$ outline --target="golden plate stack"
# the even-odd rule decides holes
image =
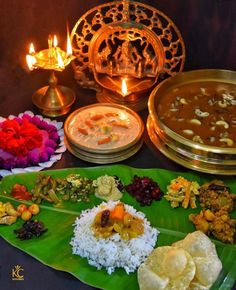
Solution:
[[[236,72],[224,70],[215,70],[198,70],[181,73],[164,81],[153,90],[150,96],[148,105],[149,111],[149,115],[147,123],[147,128],[149,136],[154,145],[168,158],[185,167],[207,173],[225,175],[229,175],[236,174],[236,141],[232,140],[236,134]],[[195,98],[196,107],[189,107],[186,113],[185,104],[195,102],[190,98]],[[182,118],[181,113],[185,110],[186,115],[190,116],[189,119]],[[200,103],[204,97],[208,104]],[[216,139],[222,144],[214,143]],[[173,125],[174,120],[177,125]],[[168,124],[173,124],[171,128]]]
[[[124,106],[107,103],[99,103],[80,108],[73,112],[66,120],[64,125],[65,139],[65,143],[68,149],[72,154],[81,159],[90,162],[100,164],[106,164],[119,162],[128,158],[135,154],[141,147],[143,143],[143,137],[144,126],[142,121],[138,114]]]

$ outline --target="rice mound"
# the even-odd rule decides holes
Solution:
[[[91,226],[97,213],[106,209],[113,209],[119,201],[110,201],[107,203],[103,202],[98,206],[91,209],[83,210],[79,218],[77,217],[75,221],[74,235],[70,243],[72,246],[72,253],[87,258],[90,265],[94,266],[98,269],[105,267],[108,273],[111,274],[116,268],[124,268],[127,274],[134,272],[147,257],[155,247],[159,231],[156,229],[151,227],[150,222],[145,218],[145,214],[137,211],[131,206],[125,204],[125,210],[129,213],[143,219],[144,233],[138,237],[128,240],[122,240],[119,234],[117,233],[107,238],[97,238],[93,233]]]

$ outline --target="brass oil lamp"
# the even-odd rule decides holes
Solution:
[[[27,54],[26,58],[29,69],[31,70],[39,68],[51,71],[50,72],[49,85],[41,88],[34,93],[32,97],[33,104],[38,107],[42,114],[47,116],[54,117],[60,116],[65,114],[69,111],[71,106],[75,100],[75,96],[74,92],[70,88],[63,86],[57,84],[58,80],[55,74],[56,71],[62,72],[69,63],[75,58],[72,54],[72,49],[69,35],[68,33],[67,40],[67,51],[62,50],[58,45],[57,37],[54,34],[54,39],[49,35],[48,42],[48,48],[40,51],[36,53],[33,44],[30,45],[29,54]]]
[[[167,77],[175,74],[183,69],[185,57],[185,50],[184,43],[179,31],[172,21],[164,14],[160,11],[152,7],[139,2],[129,1],[116,1],[97,6],[90,10],[81,17],[73,28],[71,35],[73,54],[77,57],[73,62],[76,81],[83,87],[91,88],[97,91],[97,99],[101,102],[111,102],[125,105],[135,110],[140,110],[146,107],[150,91],[156,83]]]

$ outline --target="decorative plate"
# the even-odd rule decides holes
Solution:
[[[44,118],[40,115],[34,115],[34,113],[30,111],[26,111],[17,116],[11,115],[7,118],[0,117],[0,176],[4,176],[12,174],[36,171],[51,167],[56,161],[60,160],[62,154],[66,149],[64,141],[63,123]]]

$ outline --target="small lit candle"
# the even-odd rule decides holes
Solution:
[[[30,44],[29,52],[31,55],[36,53],[35,52],[35,51],[33,43]]]
[[[124,77],[122,80],[122,84],[121,88],[122,94],[124,97],[126,96],[128,91],[127,87],[126,80]]]
[[[68,32],[67,34],[67,57],[71,56],[72,54],[72,47],[71,40]]]
[[[60,53],[58,49],[57,52],[57,59],[58,65],[60,68],[64,68],[65,67],[64,62]]]
[[[35,53],[35,51],[33,43],[31,43],[30,46],[29,50],[29,54],[26,55],[26,58],[27,64],[30,70],[33,70],[35,65],[37,62],[37,61],[34,55]]]
[[[56,48],[58,44],[58,41],[56,35],[54,35],[53,44],[54,48]]]

